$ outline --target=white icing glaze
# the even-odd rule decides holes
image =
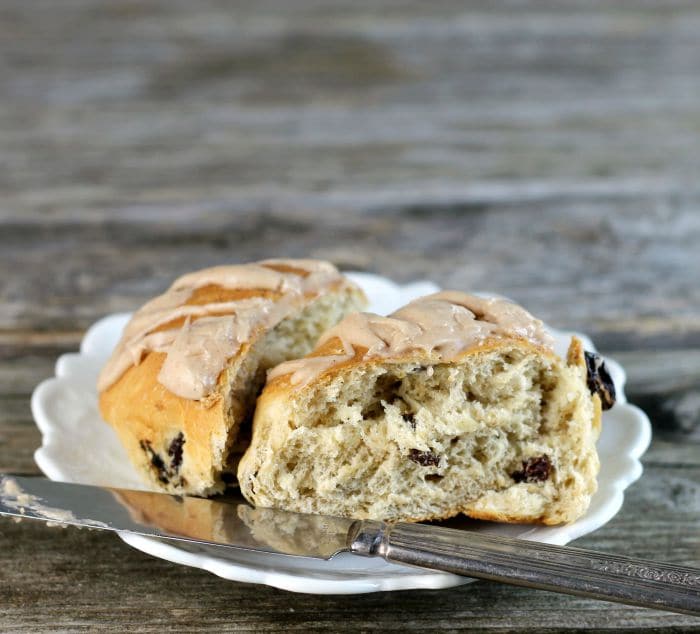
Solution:
[[[126,327],[121,339],[98,379],[98,391],[104,391],[116,382],[129,367],[139,364],[146,352],[161,352],[167,355],[158,375],[158,381],[173,393],[187,399],[203,399],[216,387],[218,378],[226,363],[257,330],[272,328],[301,304],[308,295],[316,295],[344,279],[332,264],[322,261],[302,259],[298,260],[266,260],[255,264],[220,266],[184,275],[175,281],[164,294],[148,302],[136,312]],[[211,284],[227,289],[261,289],[282,294],[275,298],[257,297],[187,306],[187,301],[197,289]],[[153,332],[165,324],[184,317],[185,323],[175,328]],[[280,265],[304,271],[304,273],[277,271],[267,265]]]
[[[336,337],[341,343],[344,353],[324,356],[312,356],[286,362],[275,367],[268,374],[268,379],[290,374],[291,385],[304,385],[335,365],[353,359],[361,349],[363,359],[396,357],[410,351],[420,351],[428,355],[436,355],[440,361],[447,362],[469,349],[478,347],[488,339],[517,338],[551,349],[554,341],[544,328],[543,323],[517,304],[503,299],[478,297],[455,291],[445,291],[417,299],[386,317],[370,313],[355,313],[348,316],[321,337],[319,346]]]

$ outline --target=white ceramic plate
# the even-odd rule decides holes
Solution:
[[[90,328],[83,339],[79,353],[63,355],[58,359],[54,378],[41,382],[32,395],[32,411],[43,437],[42,446],[35,452],[35,460],[42,471],[53,480],[140,489],[147,488],[132,467],[115,434],[99,416],[95,384],[98,372],[118,340],[129,314],[116,314],[103,318]],[[444,588],[467,583],[472,580],[450,574],[434,572],[343,554],[326,561],[295,557],[192,546],[121,533],[120,538],[133,547],[157,557],[181,564],[205,569],[226,579],[265,584],[293,591],[324,594],[346,594],[417,588]],[[614,408],[604,414],[602,434],[598,446],[602,466],[599,476],[599,488],[586,515],[574,524],[558,527],[537,527],[475,522],[470,528],[554,544],[565,544],[604,525],[617,513],[623,502],[623,491],[642,474],[639,459],[649,445],[651,433],[648,419],[642,411],[626,402],[623,390],[625,375],[620,365],[608,358],[607,362],[616,386],[619,401]],[[399,286],[384,278],[360,273],[351,275],[363,288],[370,299],[370,311],[386,314],[414,298],[438,290],[434,283],[422,282]],[[559,353],[564,353],[572,333],[553,331]],[[592,342],[584,335],[577,333],[589,351],[594,349]]]

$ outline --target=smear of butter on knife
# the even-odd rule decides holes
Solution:
[[[93,520],[80,520],[69,510],[55,508],[45,504],[40,497],[26,493],[13,477],[6,477],[2,478],[1,492],[3,505],[17,511],[22,515],[26,515],[28,511],[45,519],[48,526],[65,526],[69,523],[77,523],[98,528],[110,528],[107,524]]]

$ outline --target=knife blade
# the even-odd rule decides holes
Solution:
[[[173,495],[156,492],[57,482],[42,478],[2,475],[0,481],[0,514],[27,519],[38,519],[54,524],[79,526],[208,545],[278,554],[328,559],[337,553],[347,549],[346,538],[353,523],[352,519],[300,514],[268,509],[255,509],[245,502],[241,496],[210,499]]]
[[[368,557],[378,556],[388,561],[523,586],[700,616],[700,569],[468,531],[421,524],[392,523],[304,514],[252,507],[240,498],[208,499],[79,484],[54,482],[40,477],[25,477],[0,474],[0,515],[127,533],[206,545],[290,556],[329,559],[342,551]]]

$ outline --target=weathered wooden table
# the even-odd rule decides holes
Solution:
[[[623,510],[609,525],[578,542],[585,547],[700,566],[700,188],[700,8],[696,2],[406,2],[259,0],[254,3],[148,1],[4,0],[0,13],[0,470],[37,474],[31,454],[41,440],[30,415],[29,396],[37,382],[51,375],[56,355],[76,348],[87,325],[108,312],[132,309],[183,271],[207,265],[281,255],[329,258],[345,268],[375,271],[403,281],[426,277],[451,288],[496,290],[520,301],[554,325],[584,330],[629,369],[629,397],[649,411],[656,431],[641,480],[630,489]],[[211,629],[222,630],[527,630],[700,628],[698,619],[479,582],[463,588],[343,597],[296,595],[266,587],[239,584],[148,557],[106,534],[0,521],[0,631]]]

